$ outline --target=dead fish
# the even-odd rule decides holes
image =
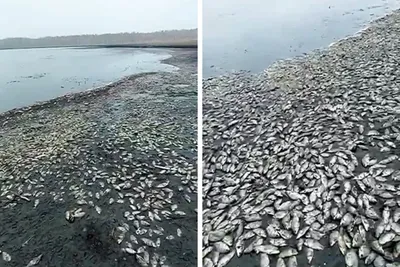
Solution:
[[[380,236],[379,240],[379,244],[382,245],[383,245],[393,240],[396,236],[396,234],[392,232],[387,232],[389,233],[385,233]]]
[[[254,251],[257,253],[265,253],[269,255],[279,254],[280,252],[279,248],[272,245],[259,245],[254,247]]]
[[[376,225],[375,232],[375,237],[378,238],[380,237],[385,230],[386,226],[386,224],[382,221],[380,222]]]
[[[98,214],[101,214],[102,210],[100,207],[96,206],[95,205],[95,209]]]
[[[286,267],[286,265],[283,259],[282,258],[278,258],[277,260],[276,267]]]
[[[283,258],[292,257],[290,256],[295,256],[299,253],[298,252],[296,249],[292,248],[287,248],[283,250],[282,250],[278,256],[278,257]]]
[[[332,232],[331,233],[329,239],[329,243],[331,247],[338,241],[340,233],[339,235],[339,231],[334,231]]]
[[[2,257],[4,261],[9,262],[10,262],[12,258],[11,255],[4,251],[2,253]]]
[[[380,254],[384,254],[384,251],[382,247],[379,242],[380,241],[375,240],[371,242],[371,247],[372,249]]]
[[[291,223],[291,227],[293,231],[293,233],[297,235],[299,231],[300,225],[300,221],[299,217],[295,215],[296,216],[293,216]]]
[[[34,204],[34,208],[36,208],[39,204],[39,199],[35,199]]]
[[[214,267],[214,264],[212,260],[208,258],[204,258],[203,261],[203,267]]]
[[[281,238],[277,238],[275,239],[269,239],[269,243],[274,246],[281,247],[287,246],[287,241],[285,239]]]
[[[306,239],[304,243],[304,245],[315,250],[323,250],[324,248],[324,246],[316,240],[310,239]]]
[[[378,255],[374,252],[372,250],[371,253],[367,256],[365,260],[365,264],[368,265],[372,263]]]
[[[310,265],[312,261],[314,256],[314,250],[311,248],[306,248],[306,255],[307,261]]]
[[[225,232],[220,230],[216,230],[218,231],[213,231],[209,232],[209,241],[214,242],[219,241],[223,239],[225,235]]]
[[[230,247],[225,243],[221,241],[214,243],[214,246],[217,252],[218,251],[220,253],[228,253],[230,251]]]
[[[66,211],[65,216],[66,220],[71,223],[74,222],[74,217],[71,211]]]
[[[361,245],[358,251],[358,255],[360,259],[364,259],[365,258],[370,254],[371,250],[368,245],[364,244],[362,245]]]
[[[141,238],[141,239],[145,245],[152,247],[157,247],[157,246],[154,241],[151,240],[147,238]]]
[[[177,228],[177,235],[178,237],[182,237],[182,230],[179,228]]]
[[[378,255],[373,262],[374,267],[386,267],[386,262],[384,258],[382,256]]]
[[[393,221],[397,223],[400,219],[400,208],[398,208],[394,211],[393,216]]]
[[[236,255],[239,257],[241,257],[242,253],[243,255],[244,249],[244,240],[242,239],[238,239],[238,241],[236,243],[235,247]]]
[[[233,257],[235,253],[235,251],[233,251],[223,256],[219,261],[217,265],[217,267],[223,267],[227,265],[228,263]]]
[[[138,263],[141,267],[148,267],[149,261],[146,261],[148,260],[138,254],[134,255],[136,256],[136,259]]]
[[[307,227],[302,228],[298,233],[296,237],[296,239],[298,239],[304,236],[310,228],[310,226],[305,226]]]
[[[270,260],[268,254],[264,253],[260,253],[260,267],[270,267]]]
[[[73,213],[73,217],[78,218],[82,218],[86,213],[81,210],[83,209],[79,209],[77,210]]]
[[[351,225],[349,224],[353,221],[353,217],[352,214],[348,213],[346,213],[342,218],[340,224],[340,225],[345,227],[346,226]]]
[[[393,257],[396,258],[400,256],[400,242],[397,242],[394,248],[393,253]]]
[[[345,259],[346,266],[351,267],[358,267],[358,258],[357,254],[355,250],[351,249],[346,252]]]
[[[262,222],[260,221],[255,221],[257,222],[252,222],[245,225],[244,228],[247,229],[253,229],[260,228],[262,224]]]
[[[292,256],[291,258],[290,256],[287,262],[287,267],[297,267],[298,265],[297,259],[296,256]]]
[[[362,245],[364,240],[363,237],[362,237],[360,232],[356,232],[353,237],[352,242],[352,246],[353,248],[357,248],[361,246]]]
[[[21,247],[25,247],[33,237],[33,236],[29,237],[21,246]],[[1,254],[1,249],[0,252]]]
[[[216,251],[212,251],[211,255],[211,259],[214,265],[217,265],[220,257],[220,253]]]
[[[129,254],[133,255],[137,253],[136,252],[134,249],[130,248],[126,248],[123,250]]]
[[[377,214],[373,208],[369,207],[367,207],[365,211],[365,214],[368,218],[376,220],[380,218],[378,214]]]

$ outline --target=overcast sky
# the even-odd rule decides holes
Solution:
[[[32,37],[34,38],[46,36],[100,33],[115,32],[147,32],[172,29],[182,29],[197,28],[197,0],[57,0],[0,0],[0,38],[15,37]]]

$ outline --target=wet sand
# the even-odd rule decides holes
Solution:
[[[197,49],[175,49],[172,57],[163,62],[180,67],[179,71],[171,73],[146,73],[127,77],[111,85],[80,93],[64,96],[28,107],[13,110],[0,114],[0,220],[0,250],[8,253],[12,258],[10,262],[0,261],[0,266],[26,266],[31,259],[42,253],[42,258],[37,266],[140,266],[137,254],[168,266],[196,266],[197,186],[196,162],[197,148],[197,110]],[[71,222],[66,220],[65,211],[82,208],[86,215]],[[116,228],[122,225],[129,229],[120,245],[115,238]],[[125,212],[139,211],[135,220],[128,221]],[[155,246],[143,244],[142,237],[161,242]],[[137,251],[135,256],[121,250],[128,246]],[[77,205],[77,199],[83,199],[87,204]],[[128,235],[136,236],[136,244]],[[109,205],[111,197],[115,202]],[[100,214],[95,207],[101,207]]]

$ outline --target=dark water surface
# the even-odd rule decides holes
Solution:
[[[18,107],[30,105],[38,101],[44,101],[68,93],[81,91],[115,81],[127,75],[145,72],[160,71],[171,71],[176,69],[175,67],[159,62],[169,57],[169,51],[165,49],[144,49],[126,48],[120,49],[116,48],[96,49],[55,48],[49,49],[32,49],[0,50],[0,113]]]
[[[221,0],[217,1],[211,0],[203,0],[203,7],[203,70],[204,77],[210,77],[220,75],[231,71],[248,70],[254,72],[260,72],[277,60],[293,57],[318,48],[326,47],[331,43],[353,34],[364,27],[370,21],[394,10],[400,8],[400,0],[305,0],[301,1],[293,0],[270,0],[266,1],[256,0]]]

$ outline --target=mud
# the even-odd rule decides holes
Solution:
[[[37,150],[44,149],[48,136],[56,136],[56,145],[63,144],[65,151],[59,152],[58,163],[48,167],[49,172],[67,174],[71,177],[66,181],[70,186],[81,183],[78,177],[80,171],[90,165],[111,173],[116,171],[120,159],[117,154],[110,154],[104,147],[111,140],[120,140],[113,146],[116,151],[123,148],[133,155],[134,161],[147,167],[141,173],[154,173],[153,161],[159,165],[184,159],[186,166],[196,166],[197,144],[197,106],[197,49],[177,49],[172,51],[173,57],[164,61],[181,69],[175,73],[145,73],[124,78],[114,84],[80,93],[64,96],[28,107],[13,110],[0,114],[0,169],[11,170],[14,166],[20,173],[28,173],[31,181],[40,176],[37,171],[27,171],[23,165],[11,166],[13,152],[17,153],[26,160]],[[63,201],[55,201],[51,193],[58,189],[61,182],[59,177],[46,175],[45,185],[41,190],[44,194],[37,207],[33,209],[33,198],[29,201],[16,197],[10,200],[0,193],[0,250],[5,251],[13,257],[9,263],[0,259],[0,266],[26,266],[31,259],[43,253],[43,257],[37,266],[81,266],[112,267],[139,266],[135,256],[123,252],[112,236],[112,231],[125,220],[121,206],[107,204],[107,198],[101,198],[95,203],[102,208],[101,214],[88,209],[85,216],[70,223],[65,218],[65,211],[76,205],[74,197],[67,192],[61,193]],[[182,184],[175,174],[166,173],[157,175],[158,180],[170,180],[170,187],[175,193],[171,200],[187,215],[157,222],[159,226],[165,229],[165,236],[175,234],[177,228],[182,230],[182,237],[171,240],[162,240],[161,246],[157,248],[157,253],[166,257],[166,265],[171,266],[195,266],[197,261],[197,214],[195,210],[197,206],[197,191],[188,193],[192,201],[188,203],[178,189]],[[10,173],[0,171],[0,189],[4,192],[5,186],[13,183],[15,178],[11,177]],[[63,156],[77,148],[85,149],[85,153],[76,156],[72,163]],[[155,143],[163,145],[166,151],[175,151],[177,155],[171,154],[169,160],[154,147]],[[30,142],[35,138],[44,140],[42,145],[33,148]],[[132,142],[121,142],[120,135],[127,132]],[[34,168],[38,170],[47,168],[43,162],[38,161]],[[91,191],[102,190],[97,185],[93,185]],[[117,192],[111,191],[110,196],[118,198]],[[173,137],[179,145],[169,142]],[[128,170],[134,172],[136,167],[130,166]],[[149,248],[149,254],[155,252],[154,248]],[[196,170],[190,173],[195,179]],[[10,203],[16,205],[9,208]]]

